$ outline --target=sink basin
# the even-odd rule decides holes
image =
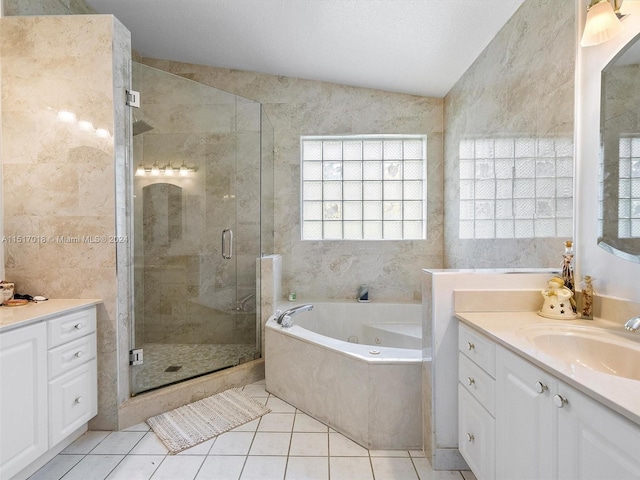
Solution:
[[[624,333],[617,334],[609,330],[593,327],[585,327],[577,325],[571,325],[563,326],[556,325],[552,326],[539,326],[523,327],[517,334],[526,338],[540,351],[573,366],[578,366],[594,371],[625,378],[640,381],[640,343],[630,338]]]

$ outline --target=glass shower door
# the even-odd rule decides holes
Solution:
[[[251,240],[253,224],[259,226],[260,204],[248,193],[259,189],[259,133],[250,128],[252,112],[258,104],[211,87],[140,64],[133,63],[133,88],[140,92],[141,108],[133,110],[133,154],[136,171],[134,178],[134,230],[135,326],[132,335],[133,351],[142,350],[142,363],[131,367],[131,392],[135,394],[233,366],[256,356],[255,303],[256,276],[255,259],[260,255],[258,234],[257,249]],[[250,183],[257,168],[258,181],[252,189]],[[258,137],[257,151],[253,138]]]

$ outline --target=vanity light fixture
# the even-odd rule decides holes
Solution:
[[[587,8],[587,15],[586,22],[581,42],[581,46],[585,47],[598,45],[612,39],[622,31],[621,19],[625,16],[620,13],[620,8],[623,0],[593,0]]]
[[[196,167],[189,167],[183,162],[180,167],[173,166],[171,162],[164,166],[160,166],[156,161],[151,167],[139,164],[135,172],[135,176],[143,176],[149,174],[153,176],[160,176],[161,174],[165,176],[171,176],[178,174],[182,176],[186,176],[190,173],[198,171]]]

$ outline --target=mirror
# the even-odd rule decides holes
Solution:
[[[607,251],[627,260],[640,263],[640,35],[630,41],[602,71],[601,114],[601,152],[599,233],[598,244]]]

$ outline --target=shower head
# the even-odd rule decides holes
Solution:
[[[138,120],[134,115],[133,128],[133,136],[135,136],[149,131],[155,128],[143,120]]]

